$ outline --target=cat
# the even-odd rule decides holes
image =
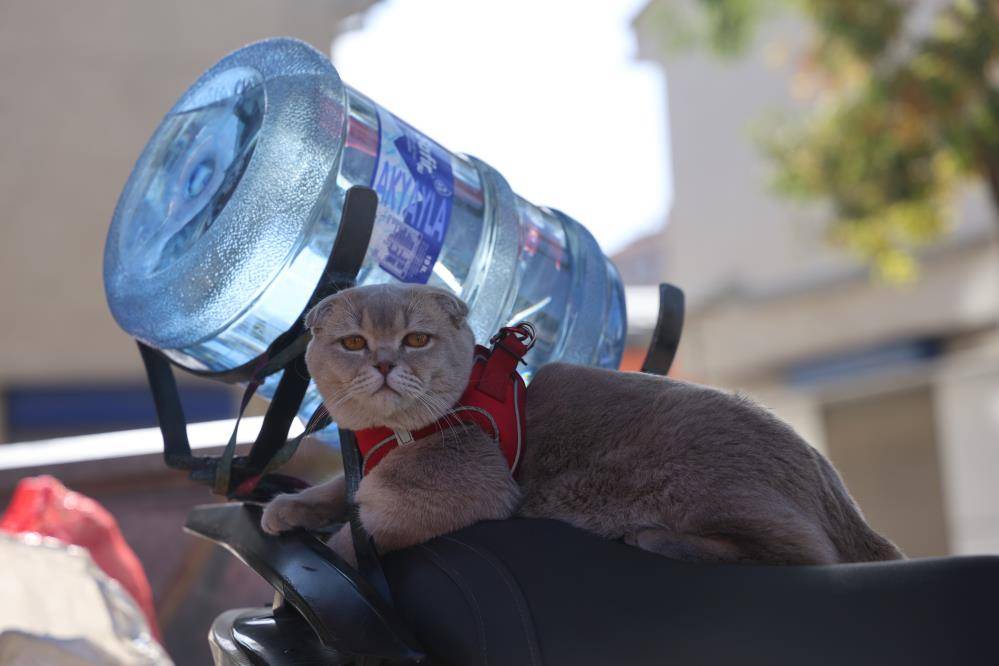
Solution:
[[[782,564],[820,564],[901,559],[900,550],[869,527],[831,464],[781,420],[746,398],[704,386],[656,376],[557,363],[541,366],[527,389],[525,449],[514,479],[496,442],[475,424],[460,423],[393,450],[363,477],[355,497],[360,519],[381,553],[404,548],[481,521],[516,516],[557,519],[604,537],[680,560]],[[386,284],[351,288],[324,299],[305,316],[312,335],[305,360],[334,422],[353,430],[382,426],[413,431],[439,420],[454,405],[466,387],[473,362],[474,337],[467,322],[468,306],[448,291],[421,285]],[[316,528],[347,519],[344,477],[340,476],[296,494],[277,495],[265,508],[260,525],[272,535],[297,527]],[[332,537],[330,547],[351,562],[355,561],[348,524]]]

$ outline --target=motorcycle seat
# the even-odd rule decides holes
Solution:
[[[974,556],[826,566],[717,565],[675,561],[620,543],[599,538],[558,521],[525,519],[482,523],[382,559],[397,610],[436,664],[580,666],[603,664],[671,664],[690,666],[729,664],[778,666],[999,664],[995,627],[995,605],[999,595],[999,556]]]

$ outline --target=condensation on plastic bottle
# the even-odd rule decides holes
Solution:
[[[584,227],[559,211],[533,205],[515,194],[501,175],[479,159],[453,153],[343,83],[328,58],[303,42],[282,38],[255,43],[230,54],[205,73],[170,110],[140,155],[116,207],[105,248],[104,281],[112,314],[123,329],[191,370],[223,371],[253,360],[300,315],[322,272],[336,235],[346,190],[355,185],[373,186],[380,198],[372,239],[357,280],[360,285],[397,281],[432,284],[461,296],[470,306],[469,322],[479,342],[485,342],[502,325],[528,319],[539,334],[524,371],[527,377],[539,366],[554,359],[616,368],[620,361],[626,333],[623,291],[617,271]],[[307,416],[320,402],[312,386],[301,410]],[[260,389],[266,398],[274,393],[276,375]]]

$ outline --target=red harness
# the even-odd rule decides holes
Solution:
[[[437,421],[416,431],[394,430],[380,425],[355,432],[363,463],[363,473],[367,474],[387,455],[396,448],[454,426],[456,421],[474,423],[497,441],[511,470],[515,472],[520,459],[525,427],[525,383],[515,368],[534,343],[535,335],[532,324],[523,322],[511,327],[504,327],[491,340],[491,350],[476,344],[474,362],[468,386],[454,407]]]

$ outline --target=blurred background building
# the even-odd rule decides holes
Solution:
[[[654,8],[671,0],[653,0],[634,16],[635,57],[669,79],[654,107],[662,125],[651,144],[673,170],[632,174],[637,187],[673,203],[655,231],[626,245],[607,245],[617,222],[602,212],[566,211],[599,230],[627,283],[631,338],[624,368],[637,369],[655,319],[657,283],[668,280],[686,290],[689,309],[676,372],[683,379],[744,391],[773,409],[833,460],[873,525],[913,556],[999,552],[999,250],[994,210],[985,193],[971,188],[959,201],[958,225],[923,252],[921,278],[899,287],[873,281],[866,267],[829,245],[823,229],[824,210],[788,204],[769,188],[769,167],[749,131],[753,120],[777,107],[795,113],[804,110],[789,94],[789,75],[773,63],[774,45],[794,43],[804,31],[800,19],[778,15],[768,18],[746,55],[727,63],[699,53],[681,55],[661,47]],[[166,109],[207,66],[242,44],[272,35],[292,35],[325,50],[341,32],[355,26],[374,0],[228,0],[157,3],[9,0],[0,5],[0,278],[0,443],[149,426],[154,418],[134,345],[108,315],[101,280],[102,247],[115,201],[136,157]],[[204,663],[208,657],[204,634],[212,617],[224,608],[266,602],[268,587],[222,551],[179,532],[188,508],[211,497],[161,464],[154,432],[96,450],[73,451],[65,441],[32,461],[29,448],[0,446],[0,503],[21,475],[50,472],[111,508],[148,571],[168,648],[177,663]],[[185,380],[185,403],[192,422],[228,418],[234,411],[234,393],[226,386]],[[581,89],[590,71],[567,60],[565,81],[552,81],[544,105],[567,117],[573,111],[558,107],[558,86]],[[574,150],[599,163],[601,146],[575,137],[568,144],[537,144],[537,158]],[[438,139],[438,131],[417,114],[390,99],[386,105]],[[438,92],[440,105],[463,105],[462,88],[452,86],[453,96]],[[353,81],[360,89],[384,101],[368,81]],[[539,130],[555,138],[563,131],[555,121]],[[495,166],[510,174],[512,158],[505,155]],[[611,99],[622,115],[635,101]],[[402,3],[385,2],[378,11],[402,11]],[[76,440],[79,447],[97,446],[97,440]],[[478,149],[455,140],[455,150]],[[206,445],[223,439],[206,433]],[[624,151],[646,148],[624,142]]]
[[[641,57],[659,64],[668,76],[673,169],[676,195],[667,225],[614,255],[629,289],[629,318],[634,345],[628,360],[635,365],[655,316],[655,283],[664,279],[686,290],[688,311],[676,372],[685,379],[746,392],[774,410],[834,461],[871,523],[913,556],[999,552],[999,245],[995,209],[981,187],[972,187],[958,202],[954,228],[922,253],[921,275],[915,283],[899,286],[872,280],[868,268],[830,245],[821,223],[828,211],[787,203],[769,187],[771,168],[751,135],[752,122],[777,108],[795,114],[788,71],[774,64],[774,51],[793,47],[808,30],[800,19],[779,15],[766,21],[748,53],[730,63],[702,53],[679,54],[663,48],[655,7],[671,0],[654,0],[634,19]]]

